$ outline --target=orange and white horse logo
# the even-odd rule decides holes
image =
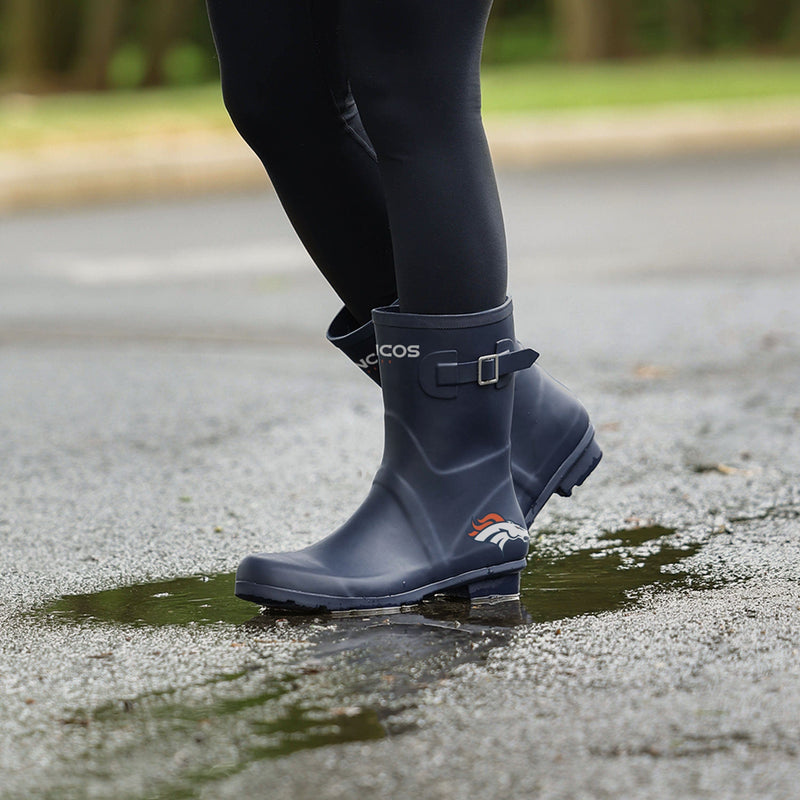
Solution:
[[[485,542],[490,542],[497,545],[502,551],[505,545],[509,540],[520,539],[527,542],[529,538],[527,529],[507,520],[497,514],[492,513],[473,522],[473,530],[468,535],[476,541]]]

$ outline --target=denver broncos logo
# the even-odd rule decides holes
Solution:
[[[505,519],[499,515],[491,513],[473,522],[473,530],[468,535],[476,541],[485,542],[490,542],[497,545],[502,551],[505,545],[509,540],[520,539],[527,542],[529,538],[527,530],[516,524]]]

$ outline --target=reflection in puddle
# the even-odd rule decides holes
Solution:
[[[680,564],[698,552],[700,545],[679,546],[669,543],[673,530],[654,526],[606,533],[593,546],[558,555],[533,552],[522,579],[521,601],[469,608],[468,604],[436,597],[400,614],[369,616],[290,615],[285,611],[254,614],[255,605],[233,597],[234,574],[191,577],[63,597],[36,613],[40,620],[92,624],[125,624],[138,627],[222,625],[228,631],[232,624],[249,645],[254,665],[241,674],[213,677],[206,684],[128,699],[93,710],[87,717],[110,733],[137,731],[131,763],[150,763],[171,749],[187,753],[185,769],[170,782],[166,796],[192,797],[206,783],[237,772],[254,762],[320,746],[381,738],[414,723],[400,713],[413,709],[418,690],[452,674],[458,664],[482,662],[493,648],[508,642],[517,626],[618,609],[636,602],[637,592],[643,588],[697,585]],[[269,648],[270,630],[300,628],[313,645],[303,656],[313,659],[290,674],[277,673]],[[104,761],[120,763],[113,752]],[[558,541],[553,533],[544,542]]]

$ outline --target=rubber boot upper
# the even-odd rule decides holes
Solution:
[[[237,595],[262,602],[337,609],[380,607],[418,601],[427,593],[466,584],[488,575],[519,572],[525,562],[529,539],[510,472],[510,429],[514,398],[514,373],[502,374],[503,360],[530,363],[536,354],[516,350],[510,300],[504,306],[476,314],[445,316],[404,314],[393,306],[373,311],[384,409],[384,455],[366,499],[347,522],[323,540],[298,552],[247,556],[237,571]],[[481,356],[486,362],[474,368]]]

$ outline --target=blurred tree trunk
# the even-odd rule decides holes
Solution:
[[[30,91],[42,88],[46,81],[46,71],[47,63],[44,24],[46,17],[43,0],[6,0],[4,5],[3,26],[7,32],[7,43],[8,53],[6,70],[12,87],[19,91]]]
[[[584,61],[623,57],[631,53],[632,31],[633,27],[632,0],[554,0],[556,28],[563,46],[564,55],[571,61]]]
[[[762,48],[771,48],[778,44],[792,24],[797,5],[795,0],[758,0],[750,8],[745,21],[752,32],[756,45]]]
[[[77,57],[77,65],[74,75],[75,88],[90,90],[106,89],[108,85],[108,68],[118,41],[118,37],[128,0],[86,0],[82,29]]]
[[[701,5],[694,0],[669,0],[667,9],[668,25],[674,44],[681,53],[695,53],[703,49],[705,34],[706,23]]]
[[[149,7],[146,21],[147,31],[146,48],[147,58],[144,82],[144,86],[154,86],[164,84],[164,60],[170,48],[187,28],[194,8],[193,0],[152,0]]]
[[[787,25],[787,29],[785,39],[786,46],[791,53],[800,53],[800,3],[793,10]]]

